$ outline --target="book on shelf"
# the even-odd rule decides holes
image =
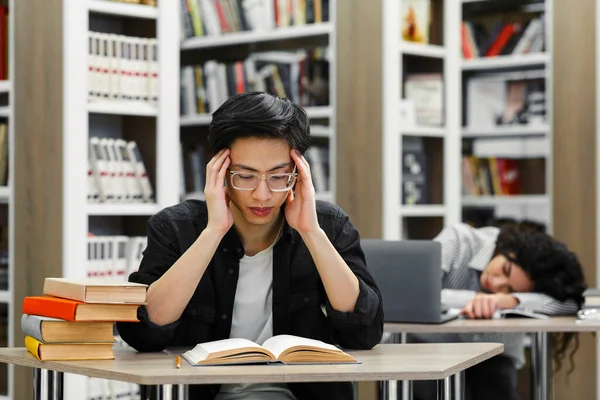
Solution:
[[[97,235],[89,234],[88,239],[88,249],[87,278],[107,278],[122,281],[126,281],[130,274],[138,269],[142,258],[142,253],[147,243],[147,238],[143,236],[105,235]]]
[[[402,204],[412,205],[417,204],[430,204],[429,187],[429,174],[427,162],[428,160],[424,147],[422,138],[414,137],[404,137],[402,151]]]
[[[415,115],[417,125],[428,126],[440,126],[444,124],[444,84],[442,74],[434,73],[427,73],[423,74],[411,74],[407,75],[404,85],[404,99],[414,105]]]
[[[466,124],[469,129],[476,130],[492,129],[501,126],[545,126],[547,122],[546,92],[545,71],[536,69],[530,71],[499,73],[488,73],[471,77],[466,81]]]
[[[74,322],[84,321],[88,322],[105,321],[110,321],[139,322],[137,315],[138,304],[114,304],[84,303],[79,301],[49,296],[26,296],[23,302],[22,309],[22,314],[36,315],[60,319]]]
[[[250,91],[266,92],[281,97],[289,98],[293,102],[303,107],[316,106],[324,106],[329,104],[329,48],[318,47],[313,49],[303,49],[295,51],[276,51],[250,54],[246,59],[227,63],[210,60],[200,65],[186,65],[181,68],[180,83],[180,107],[182,115],[200,115],[212,113],[224,102],[233,95]]]
[[[88,59],[88,101],[93,102],[99,101],[142,102],[156,105],[158,101],[158,41],[154,38],[133,37],[109,33],[89,32]]]
[[[544,13],[536,17],[526,16],[521,20],[498,20],[491,27],[481,22],[471,21],[462,21],[461,28],[462,53],[464,59],[471,59],[483,57],[491,57],[503,55],[522,55],[532,53],[538,53],[545,50],[545,40]]]
[[[9,184],[8,180],[9,172],[8,168],[9,162],[9,140],[8,125],[5,123],[1,123],[0,126],[0,186],[6,186]]]
[[[69,360],[92,360],[114,359],[114,354],[112,349],[113,343],[43,343],[30,336],[25,336],[25,345],[28,351],[38,359],[43,361],[58,360],[62,361]]]
[[[492,158],[479,158],[471,156],[463,156],[463,195],[517,195],[522,194],[522,184],[520,178],[520,172],[518,160],[490,157]]]
[[[148,203],[154,201],[154,193],[152,185],[149,180],[145,165],[136,142],[121,139],[90,137],[89,141],[88,164],[88,201],[93,202],[120,203]]]
[[[216,36],[233,32],[252,31],[268,31],[278,28],[304,25],[329,21],[329,0],[188,0],[180,0],[181,19],[180,30],[180,36],[182,40],[193,37]]]
[[[21,329],[24,334],[33,338],[42,343],[73,343],[77,342],[84,343],[112,343],[115,341],[113,333],[113,322],[72,322],[54,318],[34,315],[23,314],[21,320]]]
[[[146,290],[149,285],[112,279],[88,278],[73,279],[65,278],[46,278],[44,283],[43,292],[44,295],[64,298],[87,303],[122,304],[145,304],[146,300]]]
[[[101,0],[104,1],[115,2],[119,3],[136,4],[151,6],[156,7],[157,5],[157,1],[155,0]]]
[[[250,364],[261,363],[268,364],[272,363],[293,364],[311,364],[360,363],[356,359],[335,346],[318,340],[289,335],[277,335],[266,340],[262,346],[249,340],[240,338],[227,339],[198,344],[192,349],[182,354],[183,358],[187,360],[192,366],[223,365]]]
[[[402,40],[406,41],[426,44],[430,42],[431,5],[431,0],[401,0],[402,10]]]

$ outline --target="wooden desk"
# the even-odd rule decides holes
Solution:
[[[595,332],[600,331],[600,322],[578,322],[575,317],[553,317],[546,320],[523,318],[493,319],[487,320],[472,320],[459,318],[442,324],[420,324],[388,323],[384,324],[384,331],[389,333],[398,334],[417,333],[529,333],[533,334],[532,353],[532,361],[534,400],[548,400],[549,374],[548,333],[559,332]],[[408,384],[403,389],[406,398],[410,397]],[[390,383],[391,391],[395,391],[395,383]]]
[[[93,361],[39,361],[23,348],[0,348],[0,362],[29,367],[36,369],[34,387],[34,399],[62,399],[62,373],[70,373],[146,385],[160,385],[164,393],[171,391],[171,385],[242,383],[257,382],[306,382],[351,381],[412,380],[440,380],[444,389],[444,399],[450,399],[450,377],[461,373],[468,368],[503,352],[503,344],[485,343],[466,344],[381,344],[369,351],[352,351],[348,352],[363,363],[344,365],[298,365],[292,366],[274,365],[192,367],[184,359],[180,369],[175,368],[175,353],[170,351],[155,353],[139,353],[129,349],[115,349],[115,360]],[[48,378],[48,370],[57,373]]]

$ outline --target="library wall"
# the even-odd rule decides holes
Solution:
[[[16,243],[14,261],[18,268],[14,268],[14,304],[20,304],[25,296],[42,293],[43,276],[61,276],[62,260],[62,207],[63,203],[62,182],[62,119],[63,103],[62,94],[63,82],[62,31],[63,1],[59,0],[20,0],[15,2],[15,41],[20,44],[15,47],[16,69],[19,73],[15,74],[14,89],[15,112],[14,116],[15,132],[15,164],[14,203],[19,205],[15,210],[15,239]],[[20,367],[15,369],[15,400],[32,399],[32,369]],[[24,337],[20,327],[20,311],[11,314],[13,321],[15,345],[22,345]],[[36,15],[36,23],[31,23],[31,15]]]
[[[553,166],[554,173],[553,200],[554,235],[578,254],[589,286],[596,286],[596,228],[594,222],[596,218],[596,186],[598,182],[595,165],[597,156],[595,152],[596,132],[595,36],[592,27],[596,25],[594,0],[555,0],[553,28],[555,32],[553,50],[554,86],[553,117],[554,121]],[[590,334],[579,334],[580,347],[574,358],[575,370],[568,376],[568,364],[554,377],[554,399],[564,399],[572,398],[587,399],[596,398],[596,357],[590,356],[596,354],[595,338]]]

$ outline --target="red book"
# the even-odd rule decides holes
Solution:
[[[68,321],[113,321],[138,322],[137,315],[137,309],[140,305],[130,304],[109,304],[85,303],[73,300],[49,296],[28,296],[23,300],[22,311],[23,314],[43,316],[60,319]]]
[[[510,38],[518,29],[518,25],[511,23],[507,23],[502,29],[498,36],[492,44],[487,51],[485,55],[486,57],[490,57],[499,55],[508,42]]]

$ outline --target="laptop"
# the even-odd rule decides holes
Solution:
[[[382,295],[385,322],[410,323],[422,323],[439,324],[449,321],[458,317],[460,311],[444,307],[441,302],[442,279],[441,256],[441,246],[440,242],[420,240],[386,241],[375,239],[362,239],[361,243],[367,262],[367,267],[374,279]]]

